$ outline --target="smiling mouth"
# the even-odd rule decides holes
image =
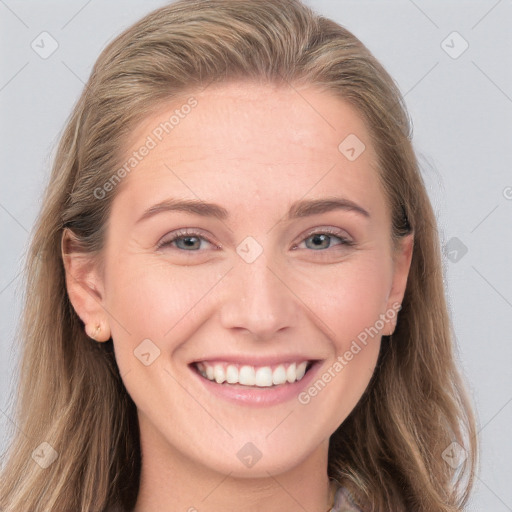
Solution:
[[[254,366],[243,364],[239,364],[224,362],[213,362],[202,361],[191,364],[201,376],[210,381],[225,385],[238,385],[250,387],[272,387],[290,384],[300,381],[313,365],[314,361],[298,361],[290,363],[284,363],[271,366]]]

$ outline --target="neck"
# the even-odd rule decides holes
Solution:
[[[335,488],[330,483],[327,473],[328,440],[319,445],[304,461],[292,468],[285,471],[265,471],[263,476],[258,478],[236,477],[232,473],[222,474],[214,469],[197,463],[166,443],[154,436],[141,436],[142,465],[139,491],[134,512],[204,512],[233,512],[243,510],[247,512],[295,512],[299,509],[315,512],[327,512],[332,506]]]

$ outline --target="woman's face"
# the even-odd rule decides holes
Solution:
[[[359,401],[374,371],[383,334],[388,334],[396,321],[397,305],[402,301],[410,260],[410,242],[394,260],[390,238],[390,214],[377,176],[376,155],[364,123],[351,105],[317,89],[235,83],[207,87],[205,91],[173,101],[140,124],[127,145],[124,173],[112,206],[104,252],[104,266],[100,281],[101,313],[111,330],[117,362],[126,388],[138,408],[143,450],[158,458],[177,457],[234,476],[266,476],[290,469],[311,457],[326,458],[328,439]]]

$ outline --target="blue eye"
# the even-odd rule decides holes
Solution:
[[[205,241],[213,245],[215,245],[199,233],[192,231],[184,230],[180,230],[173,235],[170,239],[164,240],[158,244],[157,249],[164,247],[170,246],[176,242],[177,248],[190,252],[194,252],[199,250],[201,241]],[[183,242],[181,247],[178,243]]]
[[[308,236],[304,241],[311,240],[314,246],[307,248],[311,248],[314,250],[319,250],[331,248],[332,244],[332,239],[339,239],[340,243],[334,245],[353,245],[352,241],[344,237],[335,235],[329,232],[317,232],[313,234]]]
[[[166,247],[173,247],[186,252],[196,252],[200,250],[202,241],[203,241],[217,248],[219,247],[199,232],[185,229],[175,232],[169,239],[165,239],[157,245],[157,250]],[[310,232],[304,240],[302,241],[306,243],[306,247],[315,251],[323,251],[337,245],[342,246],[351,246],[355,245],[353,241],[343,236],[340,231],[327,228],[324,229]],[[338,244],[333,244],[332,241],[334,239],[340,240]],[[312,244],[308,245],[306,241],[311,240]]]

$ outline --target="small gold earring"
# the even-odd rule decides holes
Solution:
[[[95,340],[96,341],[98,336],[101,331],[101,324],[97,324],[96,327],[96,328],[93,334],[89,334],[89,337]]]

